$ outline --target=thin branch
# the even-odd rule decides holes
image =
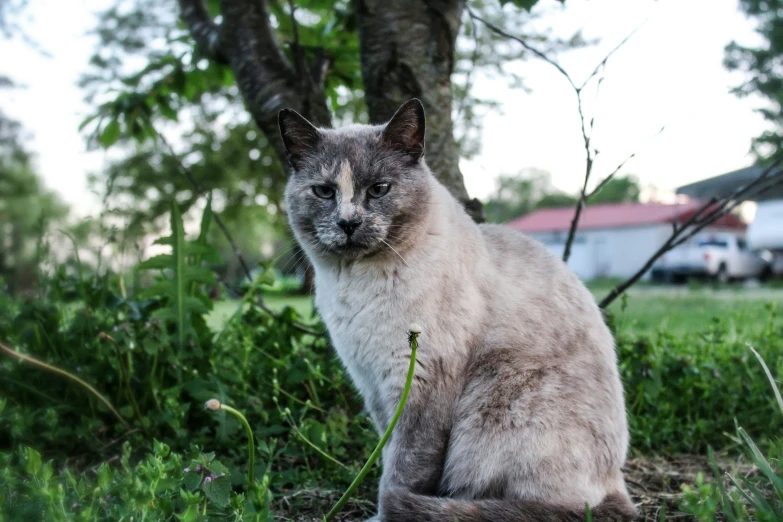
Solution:
[[[706,227],[728,214],[744,202],[757,197],[772,189],[783,185],[783,171],[777,169],[783,162],[783,156],[778,156],[757,178],[723,198],[712,198],[700,206],[689,219],[679,226],[675,222],[672,227],[672,233],[667,240],[648,260],[636,273],[610,291],[599,304],[600,308],[604,309],[644,275],[662,255],[689,240]]]
[[[213,219],[215,223],[221,231],[231,247],[233,253],[240,265],[248,280],[252,282],[253,278],[250,267],[240,250],[236,242],[221,217],[217,213],[213,213]],[[169,153],[174,160],[179,170],[191,185],[197,194],[203,194],[203,190],[190,171],[183,163],[178,155],[172,146],[164,136],[153,127],[150,123],[157,137],[164,145],[168,149]],[[263,300],[262,296],[259,294],[257,298],[256,303],[264,312],[276,319],[280,320],[281,316],[269,308]],[[291,326],[304,333],[316,336],[322,336],[323,334],[297,322],[290,321]]]
[[[51,373],[64,377],[76,383],[86,390],[106,406],[125,428],[129,428],[129,424],[125,420],[105,397],[92,386],[83,380],[67,371],[50,365],[34,358],[18,352],[0,342],[0,350],[10,356],[32,364]]]
[[[587,122],[583,108],[582,92],[588,83],[598,74],[604,70],[610,57],[626,43],[638,30],[643,24],[637,27],[608,52],[583,82],[580,86],[576,85],[569,73],[559,64],[541,51],[531,46],[521,38],[514,36],[475,14],[468,5],[467,10],[472,19],[479,21],[498,35],[511,39],[517,42],[530,52],[551,65],[564,76],[572,88],[576,96],[582,136],[586,155],[586,162],[583,184],[570,226],[563,254],[563,261],[567,262],[570,257],[572,245],[577,231],[581,214],[589,198],[595,191],[588,195],[587,190],[596,157],[598,152],[591,149],[591,144],[595,120],[594,116]],[[607,183],[614,174],[601,183]],[[603,79],[602,76],[599,80],[599,89]]]
[[[604,187],[607,183],[613,179],[615,175],[619,172],[626,163],[635,157],[640,151],[635,151],[618,164],[618,166],[597,185],[590,193],[586,195],[586,199],[590,199]],[[658,136],[666,129],[664,125],[657,133],[650,138],[651,140]]]
[[[579,88],[580,90],[584,89],[591,79],[597,75],[601,69],[605,67],[610,57],[628,42],[633,35],[648,21],[644,20],[641,24],[634,29],[611,50],[605,56],[601,62],[597,65],[593,71],[584,81]]]
[[[228,63],[221,49],[220,28],[212,18],[203,0],[178,0],[181,17],[195,41],[198,47],[205,55],[214,60],[221,63]]]
[[[476,69],[480,53],[480,42],[477,25],[475,19],[471,16],[470,18],[474,40],[474,47],[472,51],[470,60],[471,64],[466,73],[464,92],[465,93],[459,102],[456,113],[455,121],[460,120],[467,104],[468,95],[467,94],[470,90],[472,83],[472,72]]]
[[[468,13],[471,18],[480,22],[497,34],[506,38],[511,39],[517,42],[527,50],[554,67],[566,78],[574,90],[579,91],[579,89],[572,80],[570,75],[555,61],[550,58],[541,51],[531,46],[526,42],[520,38],[510,34],[486,20],[475,14],[475,12],[468,6],[466,6]]]

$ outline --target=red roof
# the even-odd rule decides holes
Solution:
[[[693,215],[702,204],[699,200],[675,205],[655,203],[648,204],[631,203],[604,204],[585,207],[580,215],[579,230],[642,226],[678,222],[682,223]],[[575,207],[564,207],[538,210],[510,222],[508,226],[523,232],[546,232],[569,231],[574,215]],[[713,226],[742,229],[746,226],[736,215],[728,214],[719,219]]]

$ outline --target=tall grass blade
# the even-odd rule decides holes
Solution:
[[[719,469],[715,455],[711,446],[708,450],[709,461],[716,479],[716,483],[719,492],[721,504],[723,505],[723,510],[726,517],[729,522],[737,522],[737,518],[734,512],[733,505],[723,482],[723,477]]]
[[[757,351],[747,342],[746,345],[754,354],[757,358],[761,364],[773,389],[779,408],[783,414],[783,397],[782,397],[776,382],[771,373],[768,367],[763,359]]]
[[[739,428],[739,434],[751,452],[751,458],[755,464],[759,469],[769,480],[773,484],[779,495],[783,495],[783,479],[776,475],[767,460],[748,434],[741,428]]]
[[[186,321],[186,298],[185,275],[186,266],[185,259],[185,251],[184,228],[181,213],[175,200],[172,200],[171,219],[173,256],[174,264],[174,274],[175,293],[174,297],[176,318],[177,336],[178,345],[181,350],[185,345]]]

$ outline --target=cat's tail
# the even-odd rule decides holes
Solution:
[[[383,494],[383,522],[580,522],[587,521],[586,509],[579,510],[545,504],[533,501],[513,500],[458,500],[440,497],[433,497],[415,494],[402,489],[390,489]],[[602,502],[591,509],[592,522],[623,522],[635,520],[638,516],[638,512],[628,496],[623,493],[614,493],[606,496]]]

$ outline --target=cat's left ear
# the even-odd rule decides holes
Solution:
[[[409,154],[417,160],[424,154],[425,119],[424,108],[419,100],[414,98],[410,100],[401,106],[386,126],[382,134],[381,141],[393,149]]]

